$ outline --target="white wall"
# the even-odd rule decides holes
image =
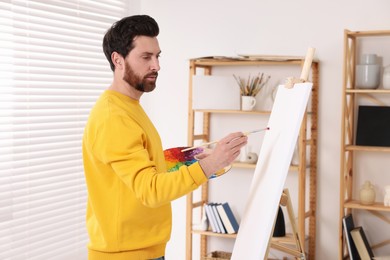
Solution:
[[[226,0],[201,0],[193,1],[171,0],[162,1],[150,0],[142,0],[140,6],[141,13],[152,15],[159,23],[161,31],[159,39],[162,50],[160,71],[157,89],[151,94],[144,96],[142,101],[160,133],[165,148],[187,144],[187,106],[189,65],[188,58],[210,55],[223,55],[232,56],[238,53],[281,55],[305,55],[307,48],[311,46],[316,48],[316,58],[320,60],[319,123],[317,237],[317,246],[316,259],[322,260],[337,259],[338,245],[339,197],[341,98],[343,50],[343,29],[358,30],[371,30],[390,29],[390,2],[386,0],[369,1],[357,0],[333,1],[314,1],[306,0],[286,1],[270,0],[266,1],[244,0],[240,1]],[[171,260],[185,259],[185,197],[173,203],[174,224],[172,238],[167,249],[167,257]],[[384,177],[383,181],[390,184],[389,177]]]

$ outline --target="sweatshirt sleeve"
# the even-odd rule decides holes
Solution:
[[[138,200],[143,204],[149,207],[158,207],[187,194],[196,189],[202,184],[206,182],[207,178],[200,166],[199,163],[195,163],[190,166],[183,166],[177,171],[171,172],[167,172],[164,156],[160,142],[153,142],[155,135],[159,138],[158,133],[147,129],[141,128],[139,124],[130,119],[119,116],[109,116],[96,130],[96,134],[92,149],[94,154],[105,165],[112,169],[111,174],[115,174],[135,195]]]

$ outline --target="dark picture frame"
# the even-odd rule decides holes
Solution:
[[[373,146],[390,147],[390,107],[384,106],[359,106],[358,111],[357,129],[356,136],[356,145],[367,146]]]

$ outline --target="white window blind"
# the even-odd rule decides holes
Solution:
[[[81,149],[81,141],[84,128],[90,109],[99,95],[111,82],[112,74],[101,48],[103,35],[113,22],[128,14],[128,0],[50,0],[27,0],[14,1],[1,0],[0,5],[0,260],[10,260],[33,259],[39,260],[52,259],[83,259],[69,257],[85,254],[88,239],[85,227],[85,210],[87,195],[84,178]]]

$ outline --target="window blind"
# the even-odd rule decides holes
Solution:
[[[101,48],[103,35],[113,22],[128,14],[128,0],[107,0],[21,1],[1,0],[0,5],[0,260],[38,259],[82,259],[69,257],[85,254],[88,239],[85,227],[85,211],[87,196],[84,178],[81,149],[81,143],[84,126],[90,110],[98,96],[111,82],[112,74]]]

